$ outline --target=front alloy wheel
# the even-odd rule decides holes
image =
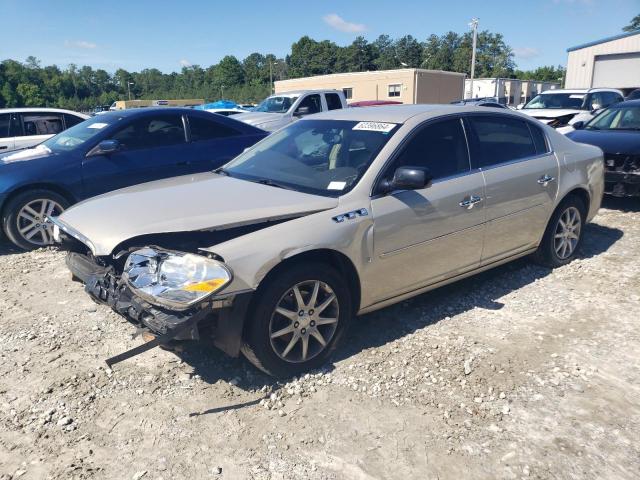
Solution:
[[[53,243],[53,226],[48,218],[51,216],[58,216],[65,210],[62,206],[54,200],[45,198],[36,199],[24,205],[19,211],[16,219],[17,225],[17,229],[23,239],[35,246],[45,246]]]
[[[332,339],[337,327],[339,314],[339,305],[337,297],[329,285],[318,280],[299,282],[286,292],[281,298],[273,312],[270,323],[270,339],[273,350],[282,360],[295,363],[310,360],[321,353]]]
[[[350,291],[342,274],[324,263],[306,262],[290,266],[273,275],[267,277],[259,288],[245,324],[242,352],[254,365],[268,374],[280,377],[289,377],[320,366],[326,362],[340,340],[353,313]]]
[[[13,243],[24,250],[29,250],[53,244],[53,227],[48,217],[60,216],[70,204],[62,195],[52,191],[43,189],[35,189],[18,193],[8,201],[4,209],[2,221],[4,232]]]

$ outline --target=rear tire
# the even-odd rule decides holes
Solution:
[[[59,216],[70,204],[65,198],[53,191],[42,189],[36,189],[27,191],[18,194],[8,202],[3,212],[2,225],[6,236],[12,243],[24,250],[30,250],[53,244],[52,225],[44,219],[45,215]]]
[[[555,268],[569,263],[574,259],[581,246],[585,219],[586,208],[581,199],[572,195],[562,201],[552,215],[538,249],[533,255],[534,261],[544,266]]]
[[[248,315],[242,350],[245,357],[259,369],[272,376],[287,378],[321,366],[326,362],[340,341],[353,314],[351,294],[346,283],[337,271],[322,263],[294,265],[276,274],[259,290],[254,304]]]

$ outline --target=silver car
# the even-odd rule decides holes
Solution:
[[[257,368],[277,376],[290,376],[325,363],[355,317],[529,254],[550,268],[566,264],[577,254],[585,224],[597,214],[603,193],[603,154],[598,148],[575,143],[550,128],[518,112],[478,107],[441,105],[406,105],[333,111],[306,118],[276,132],[215,172],[174,178],[131,187],[85,201],[54,219],[56,237],[69,252],[67,263],[95,300],[105,303],[156,337],[147,343],[106,361],[111,365],[171,339],[197,339],[205,335],[230,356],[243,353]]]

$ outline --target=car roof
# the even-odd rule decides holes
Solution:
[[[540,93],[549,94],[559,94],[564,93],[564,94],[568,93],[583,94],[595,92],[613,92],[623,94],[620,90],[613,88],[583,88],[581,89],[554,89],[546,90]]]
[[[613,105],[611,105],[611,108],[617,108],[636,107],[640,107],[640,99],[636,99],[632,100],[628,100],[617,103]]]
[[[88,118],[88,115],[82,113],[69,110],[65,109],[49,108],[45,107],[42,108],[26,107],[24,108],[6,108],[0,109],[0,113],[65,113],[79,116],[83,116]]]
[[[333,120],[364,121],[398,123],[403,123],[413,117],[420,116],[427,118],[450,114],[475,112],[487,113],[487,108],[473,105],[429,104],[412,104],[408,105],[384,105],[373,108],[350,108],[333,110],[312,115],[303,119]],[[507,110],[502,109],[499,113],[507,113]],[[494,112],[498,113],[498,109]]]
[[[113,110],[105,113],[102,115],[113,115],[125,117],[151,114],[159,112],[168,113],[181,114],[193,112],[204,112],[203,110],[199,110],[183,107],[160,107],[149,107],[135,108],[120,110]]]
[[[269,96],[278,96],[295,95],[293,94],[299,95],[305,93],[334,93],[339,92],[339,90],[333,89],[304,89],[300,90],[294,90],[282,92],[275,93]]]

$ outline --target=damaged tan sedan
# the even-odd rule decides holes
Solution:
[[[215,172],[158,181],[124,189],[83,202],[53,219],[55,236],[69,253],[67,262],[74,276],[83,281],[91,298],[108,305],[156,338],[106,361],[111,365],[173,339],[196,339],[211,335],[216,345],[231,356],[243,354],[260,369],[275,376],[290,376],[325,363],[355,317],[529,254],[550,267],[566,264],[577,254],[585,224],[598,212],[603,192],[603,156],[599,148],[577,144],[536,121],[515,112],[474,107],[416,105],[338,110],[305,118],[269,136]]]

